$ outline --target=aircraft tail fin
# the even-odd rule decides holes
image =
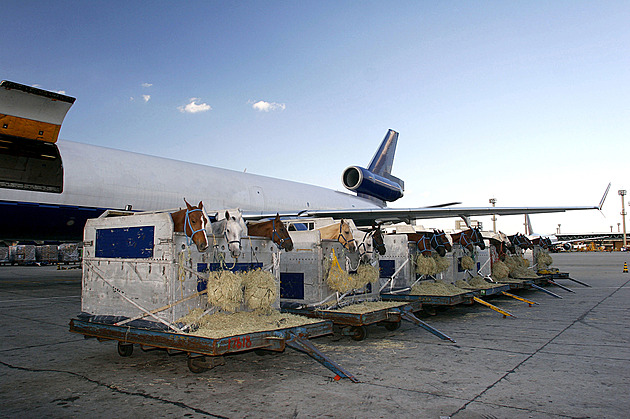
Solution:
[[[529,215],[530,214],[525,214],[525,234],[528,235],[534,235],[535,233],[533,229]]]
[[[393,163],[398,139],[399,133],[391,129],[390,128],[373,157],[368,167],[369,171],[375,174],[386,178],[399,184],[404,190],[404,182],[391,174],[393,167]]]

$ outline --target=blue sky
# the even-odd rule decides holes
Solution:
[[[272,1],[226,2],[43,1],[7,0],[2,3],[4,20],[0,32],[3,48],[0,78],[62,92],[77,98],[62,127],[60,138],[173,158],[341,189],[341,172],[350,164],[366,165],[389,128],[400,132],[394,174],[405,180],[406,196],[391,206],[414,207],[461,200],[466,206],[488,206],[488,198],[495,197],[499,206],[596,205],[609,181],[613,183],[603,216],[596,211],[532,216],[536,232],[552,233],[560,223],[562,232],[609,231],[621,221],[618,189],[630,189],[628,166],[630,119],[630,1],[498,1],[494,2]],[[522,216],[499,217],[498,227],[509,234],[522,228]],[[429,222],[424,225],[452,227],[454,220]],[[492,224],[487,216],[482,218],[487,228]]]

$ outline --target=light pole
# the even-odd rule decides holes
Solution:
[[[496,233],[496,214],[493,214],[492,218],[493,226],[493,232]],[[492,207],[495,207],[496,201],[496,199],[494,198],[490,198],[489,201],[490,204],[492,204]]]
[[[557,234],[560,234],[560,230],[561,224],[558,224],[557,230]]]
[[[623,237],[623,245],[624,249],[628,249],[627,248],[626,225],[625,220],[626,211],[625,210],[624,198],[626,194],[626,190],[619,190],[618,193],[621,197],[622,207],[621,215],[622,215]]]

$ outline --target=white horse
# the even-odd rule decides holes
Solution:
[[[226,210],[224,214],[220,213],[217,214],[217,221],[211,224],[212,230],[212,234],[216,236],[223,236],[228,243],[228,248],[233,258],[239,258],[241,251],[241,239],[247,234],[247,228],[239,209],[233,210]]]

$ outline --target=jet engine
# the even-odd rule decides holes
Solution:
[[[572,250],[572,246],[573,247],[571,243],[567,242],[568,243],[565,243],[561,246],[563,247],[565,251],[569,251]]]
[[[399,182],[375,174],[364,168],[357,166],[350,166],[344,170],[342,177],[343,185],[348,189],[355,192],[359,195],[366,195],[384,201],[391,202],[403,197],[403,186]]]

